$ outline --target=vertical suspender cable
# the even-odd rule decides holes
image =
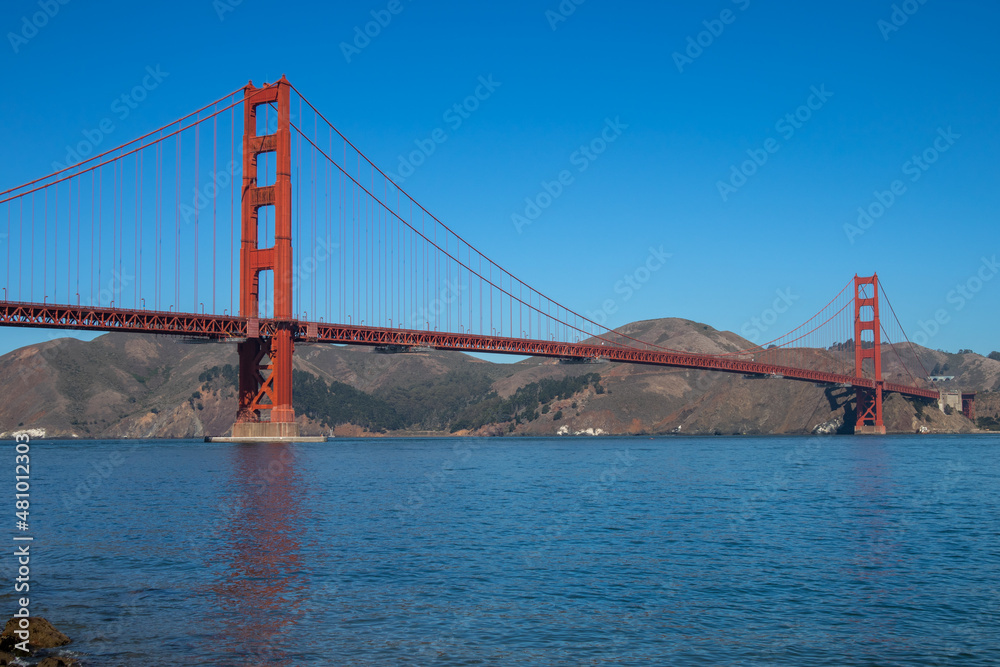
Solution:
[[[234,240],[235,236],[235,209],[234,202],[236,187],[235,138],[235,106],[231,110],[231,164],[230,184],[231,192],[231,205],[230,218],[231,222],[230,245],[230,274],[229,278],[230,288],[230,314],[235,315],[234,304],[234,284],[236,283],[238,274],[235,268]],[[242,168],[240,171],[242,175]]]
[[[47,216],[48,200],[48,191],[47,187],[44,191],[43,224],[43,231],[42,258],[43,295],[47,293],[47,224],[48,220]]]
[[[82,221],[82,178],[77,179],[77,244],[76,267],[77,271],[76,280],[76,292],[79,293],[80,287],[80,256],[81,236],[83,224]]]
[[[72,241],[72,216],[73,210],[72,205],[73,199],[72,194],[73,178],[68,181],[67,226],[67,260],[66,264],[67,268],[66,277],[67,284],[66,303],[70,303],[72,270],[73,266]]]
[[[174,253],[175,257],[174,272],[175,294],[174,306],[179,311],[181,310],[180,305],[180,218],[181,184],[182,134],[178,133],[177,137],[176,148],[177,153],[176,158],[175,206],[175,216]]]
[[[142,225],[142,199],[141,195],[142,189],[142,150],[136,154],[137,167],[136,180],[136,219],[134,220],[135,240],[135,253],[134,251],[136,283],[135,287],[133,307],[138,308],[140,304],[142,277],[141,246],[140,241]]]
[[[212,202],[213,206],[212,217],[212,291],[211,297],[212,309],[212,313],[216,314],[216,270],[217,248],[217,206],[218,184],[217,156],[218,150],[218,116],[213,116],[213,168],[212,177],[210,185],[212,192]]]
[[[117,257],[118,217],[118,161],[112,163],[113,171],[112,204],[112,234],[111,238],[112,246],[112,271],[110,285],[111,301],[118,302],[116,291],[118,283],[116,279],[116,275],[121,275],[117,271]]]
[[[200,185],[199,174],[200,152],[200,122],[197,122],[196,116],[195,133],[194,164],[194,228],[193,261],[194,266],[193,275],[193,309],[196,313],[199,304],[198,285],[198,268],[199,270],[198,248],[200,241],[199,235],[200,199]]]

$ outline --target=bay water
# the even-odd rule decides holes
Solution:
[[[1000,436],[925,436],[871,437],[696,437],[425,439],[336,439],[326,443],[238,445],[183,441],[31,441],[31,517],[27,534],[14,530],[14,442],[9,442],[10,535],[31,535],[31,614],[43,616],[75,640],[65,649],[91,665],[559,665],[727,665],[989,665],[1000,661]],[[0,573],[9,582],[0,598],[12,616],[17,565],[12,541]]]

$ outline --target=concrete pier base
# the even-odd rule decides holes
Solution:
[[[298,424],[293,422],[241,422],[234,424],[231,436],[224,436],[206,437],[205,442],[230,443],[278,443],[301,442],[326,442],[326,436],[300,436]]]
[[[237,438],[242,438],[293,437],[299,437],[299,427],[297,423],[293,422],[236,422],[232,429],[232,437]]]
[[[870,425],[858,426],[855,427],[855,434],[885,435],[887,433],[884,425],[877,426],[868,424]]]

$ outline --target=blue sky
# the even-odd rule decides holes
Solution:
[[[138,2],[4,2],[0,54],[7,85],[0,106],[5,133],[0,170],[0,191],[48,173],[70,144],[111,114],[114,101],[143,80],[149,66],[164,73],[162,81],[107,137],[108,146],[133,139],[245,84],[286,76],[374,161],[391,172],[439,127],[447,136],[404,182],[414,197],[492,258],[548,295],[616,326],[634,320],[677,315],[741,333],[785,294],[789,305],[767,333],[784,333],[816,313],[855,274],[878,272],[910,337],[924,329],[929,348],[1000,350],[1000,278],[996,277],[1000,92],[996,83],[998,6],[969,1],[797,3],[750,0],[678,3],[582,2],[433,3],[420,0],[276,5],[262,0]],[[53,336],[46,332],[0,329],[0,352]],[[670,257],[635,290],[622,286],[653,255]],[[452,109],[479,89],[478,108],[458,118]],[[543,195],[565,171],[571,176],[551,202]],[[369,23],[382,18],[375,37],[356,39]],[[587,145],[605,148],[598,154],[581,151]]]

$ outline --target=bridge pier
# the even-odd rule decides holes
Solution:
[[[855,427],[855,434],[877,434],[884,435],[886,431],[882,416],[882,403],[883,393],[881,382],[874,390],[862,388],[856,388],[857,406],[857,419]]]

